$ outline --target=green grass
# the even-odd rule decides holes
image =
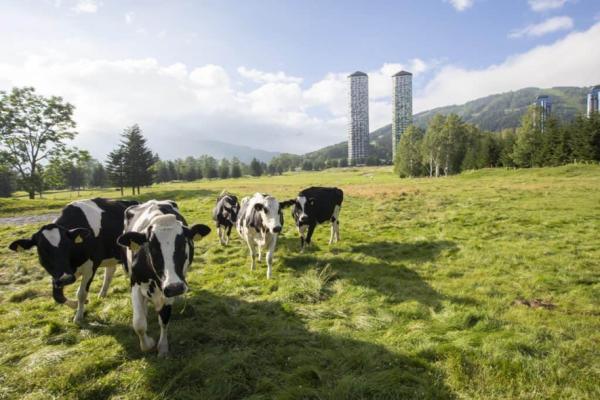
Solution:
[[[275,255],[273,280],[266,280],[265,265],[251,273],[247,251],[236,235],[228,248],[219,247],[215,232],[198,244],[198,253],[189,277],[191,292],[175,306],[170,331],[171,359],[165,360],[140,352],[136,336],[130,326],[131,312],[127,281],[120,270],[106,300],[96,299],[101,279],[95,278],[83,328],[71,324],[72,310],[52,303],[49,280],[32,253],[16,256],[6,248],[10,240],[33,233],[35,226],[0,226],[0,398],[31,399],[63,398],[190,399],[348,399],[449,398],[600,399],[600,166],[567,166],[558,168],[523,170],[481,170],[450,178],[399,180],[387,168],[349,169],[260,178],[161,185],[143,191],[141,198],[169,198],[177,200],[188,221],[208,223],[215,196],[224,188],[241,196],[262,190],[286,199],[310,184],[342,186],[346,194],[341,216],[341,243],[328,247],[329,228],[318,227],[311,250],[299,255],[299,240],[291,227],[289,214]],[[7,200],[0,202],[0,216],[55,212],[75,195],[55,192],[43,200]],[[514,301],[540,299],[553,303],[555,308],[531,308]],[[158,326],[155,312],[150,313],[150,335],[157,338]],[[113,190],[99,194],[115,196]]]

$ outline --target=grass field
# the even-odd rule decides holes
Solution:
[[[308,185],[337,185],[346,191],[341,216],[341,243],[328,247],[329,226],[317,228],[312,249],[299,255],[299,241],[287,213],[284,231],[275,255],[273,280],[265,280],[265,264],[251,273],[247,251],[235,233],[229,247],[221,247],[214,232],[197,244],[197,255],[189,277],[190,293],[176,305],[170,327],[171,358],[165,360],[140,352],[137,338],[131,327],[131,310],[126,277],[119,270],[106,300],[97,299],[101,276],[94,281],[83,328],[72,324],[73,310],[55,304],[50,296],[50,279],[38,264],[34,253],[16,255],[7,249],[9,242],[36,231],[36,225],[0,226],[0,399],[110,399],[360,399],[445,398],[600,399],[600,166],[569,166],[521,171],[483,170],[449,178],[398,180],[388,168],[338,170],[271,177],[161,185],[143,191],[141,198],[176,199],[189,222],[209,223],[215,197],[224,188],[241,196],[262,190],[285,200]],[[12,199],[0,201],[0,216],[57,213],[74,194],[56,193],[43,200]],[[150,312],[150,335],[157,338],[158,326],[155,312]],[[118,191],[81,194],[87,197],[102,195],[114,197]]]

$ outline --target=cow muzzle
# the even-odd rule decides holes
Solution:
[[[282,228],[281,226],[277,226],[273,228],[272,229],[272,233],[277,234],[281,232]]]
[[[176,282],[178,283],[172,283],[167,285],[163,288],[163,292],[166,297],[173,297],[178,296],[184,293],[187,289],[185,283],[181,282]]]

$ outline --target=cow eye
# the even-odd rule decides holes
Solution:
[[[268,208],[264,208],[264,213],[267,214],[269,213],[269,209]]]

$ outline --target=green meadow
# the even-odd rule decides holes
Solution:
[[[190,292],[175,305],[169,329],[171,356],[160,360],[155,353],[142,353],[132,327],[128,280],[120,269],[106,299],[97,299],[103,273],[101,269],[93,282],[84,326],[72,324],[73,310],[52,302],[50,278],[38,264],[35,252],[13,254],[7,247],[12,240],[31,235],[42,224],[0,224],[0,399],[533,399],[600,399],[600,166],[569,165],[564,167],[521,170],[487,169],[439,179],[398,179],[388,167],[331,170],[266,177],[163,184],[144,189],[139,199],[175,199],[189,223],[205,223],[214,228],[210,235],[196,244],[196,257],[188,277]],[[265,264],[250,272],[248,251],[234,231],[229,247],[220,247],[210,215],[217,195],[225,189],[241,197],[261,190],[286,200],[309,185],[339,186],[346,193],[340,217],[341,242],[328,246],[329,226],[318,226],[312,247],[299,254],[299,240],[288,211],[275,255],[273,279],[267,281]],[[17,198],[0,200],[0,218],[58,213],[67,202],[77,199],[77,192],[48,193],[40,200]],[[80,198],[120,196],[118,190],[79,193]],[[157,339],[159,330],[156,312],[149,311],[149,334]],[[74,298],[75,284],[66,291]]]

